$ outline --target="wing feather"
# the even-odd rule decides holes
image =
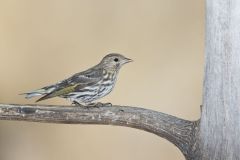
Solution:
[[[88,86],[94,85],[95,84],[101,80],[103,76],[103,69],[99,68],[93,68],[86,71],[78,73],[65,80],[60,82],[56,84],[56,89],[37,100],[37,102],[47,99],[59,96],[68,94],[75,91],[85,87]]]

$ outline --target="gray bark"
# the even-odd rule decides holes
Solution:
[[[205,68],[204,94],[203,99],[203,107],[200,128],[201,141],[200,142],[202,159],[213,160],[240,160],[240,137],[239,139],[240,131],[240,0],[206,0],[206,55],[205,59],[206,63]]]

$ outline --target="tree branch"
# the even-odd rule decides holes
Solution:
[[[146,109],[134,107],[114,106],[105,106],[97,108],[98,107],[88,107],[58,106],[29,105],[9,104],[0,104],[0,120],[18,120],[22,121],[43,122],[52,123],[75,124],[102,124],[109,125],[124,126],[128,127],[135,128],[149,132],[155,134],[168,140],[177,146],[182,152],[187,159],[191,159],[192,154],[195,150],[195,136],[198,130],[198,121],[193,122],[181,119],[173,116],[158,112]]]

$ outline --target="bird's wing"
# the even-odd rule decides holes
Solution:
[[[77,88],[78,90],[87,86],[91,86],[91,85],[95,84],[101,80],[103,76],[103,69],[99,68],[93,68],[86,71],[78,73],[67,79],[56,84],[56,89],[54,90],[50,93],[44,96],[37,100],[37,102],[40,101],[51,98],[63,95],[76,91]]]

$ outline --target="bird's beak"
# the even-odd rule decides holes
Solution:
[[[133,60],[128,58],[125,58],[125,63],[133,62]]]

